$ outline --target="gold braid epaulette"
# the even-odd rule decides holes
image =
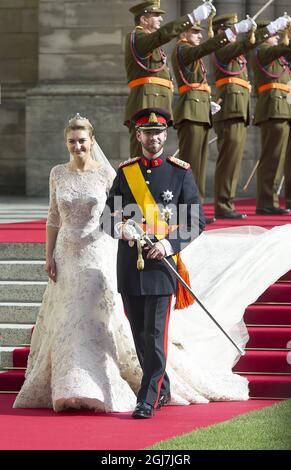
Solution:
[[[168,161],[173,164],[177,166],[186,170],[190,169],[191,168],[190,164],[184,161],[173,156],[169,156],[168,158],[167,156],[167,161]]]
[[[142,158],[140,157],[134,157],[136,158],[131,158],[125,161],[120,163],[119,168],[121,168],[132,164],[140,160]]]

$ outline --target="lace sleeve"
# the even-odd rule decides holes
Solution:
[[[55,228],[59,228],[61,224],[60,216],[56,197],[56,188],[55,173],[54,168],[51,170],[49,182],[50,190],[50,200],[48,214],[46,226],[50,226]]]
[[[108,171],[106,177],[107,175],[106,182],[106,194],[108,195],[112,186],[114,180],[116,176],[116,173],[113,168],[112,171]]]

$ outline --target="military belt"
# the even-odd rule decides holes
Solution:
[[[128,85],[129,88],[134,88],[134,87],[146,84],[151,84],[163,86],[168,88],[172,90],[173,91],[174,90],[174,86],[171,80],[169,80],[157,77],[143,77],[136,79],[129,82]]]
[[[291,86],[290,86],[286,84],[274,82],[271,82],[261,86],[258,88],[258,92],[259,94],[266,91],[270,89],[277,89],[288,92],[289,94],[291,91]]]
[[[182,94],[186,92],[191,90],[196,91],[204,91],[210,93],[211,93],[211,87],[207,84],[195,83],[191,83],[188,85],[184,85],[179,87],[179,93]]]
[[[235,84],[243,87],[246,88],[251,92],[252,88],[251,84],[247,81],[236,77],[227,77],[217,80],[215,83],[216,87],[218,88],[226,84]]]

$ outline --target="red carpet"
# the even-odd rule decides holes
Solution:
[[[155,418],[151,420],[133,420],[129,413],[97,414],[87,411],[75,411],[58,414],[46,409],[11,409],[15,396],[9,395],[0,395],[1,434],[0,443],[0,450],[44,450],[48,449],[53,450],[93,450],[103,449],[110,450],[135,450],[142,449],[155,443],[202,427],[206,427],[235,417],[241,414],[272,405],[276,401],[219,402],[200,405],[170,407],[157,413]]]
[[[40,221],[23,222],[8,224],[0,224],[0,243],[45,243],[45,228],[46,220],[38,220]]]
[[[12,406],[15,396],[9,393],[20,389],[24,379],[24,370],[11,370],[0,374],[0,390],[8,393],[0,394],[0,406],[1,422],[4,431],[0,439],[0,449],[133,449],[141,449],[154,443],[202,427],[226,420],[243,413],[272,404],[277,398],[291,398],[291,271],[283,276],[277,283],[269,287],[254,304],[248,307],[244,317],[250,336],[246,354],[236,365],[233,371],[247,377],[249,381],[250,396],[257,399],[246,402],[230,402],[182,407],[169,407],[156,415],[154,420],[138,421],[132,420],[129,414],[98,415],[87,411],[56,414],[51,410],[37,409],[12,410]],[[0,224],[0,243],[45,243],[45,220],[41,221],[11,224]],[[244,200],[236,203],[236,209],[249,215],[247,219],[239,221],[221,219],[205,228],[209,230],[225,227],[244,225],[259,225],[267,228],[291,222],[291,216],[277,217],[255,216],[254,201]],[[13,350],[13,367],[26,367],[29,349],[24,347]],[[204,206],[207,217],[213,216],[213,207],[209,204]]]
[[[291,223],[291,215],[281,216],[260,216],[255,214],[255,203],[254,199],[243,199],[236,202],[236,210],[249,215],[246,219],[234,221],[223,219],[219,219],[213,224],[208,225],[205,230],[209,230],[231,226],[252,225],[258,225],[266,228],[270,228],[276,225],[282,225],[287,223]],[[45,243],[45,220],[41,220],[37,221],[33,221],[10,224],[0,224],[0,243],[16,243],[20,242],[33,243]],[[213,204],[205,204],[204,207],[205,215],[208,217],[213,217],[214,213]]]

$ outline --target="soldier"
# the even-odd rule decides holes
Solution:
[[[179,157],[190,163],[196,179],[201,199],[203,200],[205,193],[206,166],[208,155],[208,140],[209,130],[212,126],[211,103],[210,97],[211,89],[207,82],[206,70],[202,58],[206,55],[236,40],[236,33],[243,29],[252,27],[252,22],[248,20],[244,20],[235,26],[237,28],[232,30],[229,28],[219,34],[215,37],[200,44],[202,37],[201,33],[202,29],[200,25],[196,23],[189,29],[181,34],[176,46],[172,54],[172,64],[179,91],[179,98],[174,109],[174,124],[178,131],[179,145]],[[207,222],[211,222],[216,219],[206,219]]]
[[[198,192],[189,163],[173,157],[166,158],[163,152],[163,146],[167,137],[167,128],[171,121],[171,115],[165,110],[150,108],[139,111],[132,118],[132,123],[136,129],[137,137],[142,146],[143,156],[131,159],[121,164],[105,205],[110,208],[110,214],[103,216],[103,229],[112,235],[113,226],[119,239],[117,271],[118,290],[121,294],[126,313],[130,323],[138,357],[143,373],[141,386],[137,396],[137,405],[133,413],[133,418],[151,418],[157,408],[168,403],[170,399],[170,385],[168,377],[165,372],[167,351],[167,336],[171,297],[175,291],[178,300],[176,277],[164,266],[161,260],[165,257],[175,266],[174,255],[194,239],[204,229],[204,216],[199,201]],[[135,235],[134,227],[125,220],[131,216],[133,210],[138,222],[145,224],[145,228],[154,242],[154,247],[147,251],[134,241]],[[182,276],[181,261],[178,254],[177,269]],[[119,196],[119,207],[115,206],[115,198]],[[193,210],[195,204],[196,214]]]
[[[201,21],[208,18],[213,10],[211,3],[206,2],[197,8],[191,13],[181,17],[175,21],[170,22],[161,27],[162,15],[166,12],[161,9],[159,0],[147,0],[130,8],[130,12],[134,15],[136,25],[135,30],[128,34],[126,38],[125,53],[125,63],[128,85],[130,91],[127,102],[125,111],[124,124],[129,127],[130,135],[130,156],[133,157],[140,155],[141,148],[136,139],[136,133],[134,127],[130,126],[130,117],[138,110],[152,106],[163,108],[172,114],[172,105],[173,85],[167,63],[167,58],[160,46],[168,42],[175,37],[181,32],[187,30],[196,21]]]
[[[277,33],[278,29],[286,29],[288,18],[282,17],[271,23],[269,27],[273,35],[269,38],[254,51],[253,60],[254,77],[256,90],[258,97],[255,110],[254,124],[259,126],[261,131],[261,154],[257,171],[257,188],[256,213],[263,215],[282,215],[290,212],[291,206],[291,106],[287,101],[287,94],[291,92],[291,86],[286,84],[291,80],[290,67],[288,63],[291,59],[291,47],[278,43],[280,38]],[[279,207],[278,188],[284,165],[285,167],[285,197],[287,210]],[[259,29],[264,27],[267,22],[263,21],[258,24]]]
[[[215,131],[218,138],[217,146],[219,151],[215,172],[215,215],[219,218],[241,219],[247,216],[236,211],[233,202],[235,196],[246,137],[246,129],[250,121],[250,98],[251,86],[248,80],[246,53],[255,45],[247,38],[227,45],[213,54],[217,92],[216,97],[217,102],[221,104],[221,109],[213,118]],[[213,28],[216,33],[220,33],[227,28],[236,25],[238,16],[234,13],[214,17],[213,22]],[[255,32],[255,43],[261,42],[271,35],[269,31],[265,28]],[[249,31],[245,27],[245,32]]]

